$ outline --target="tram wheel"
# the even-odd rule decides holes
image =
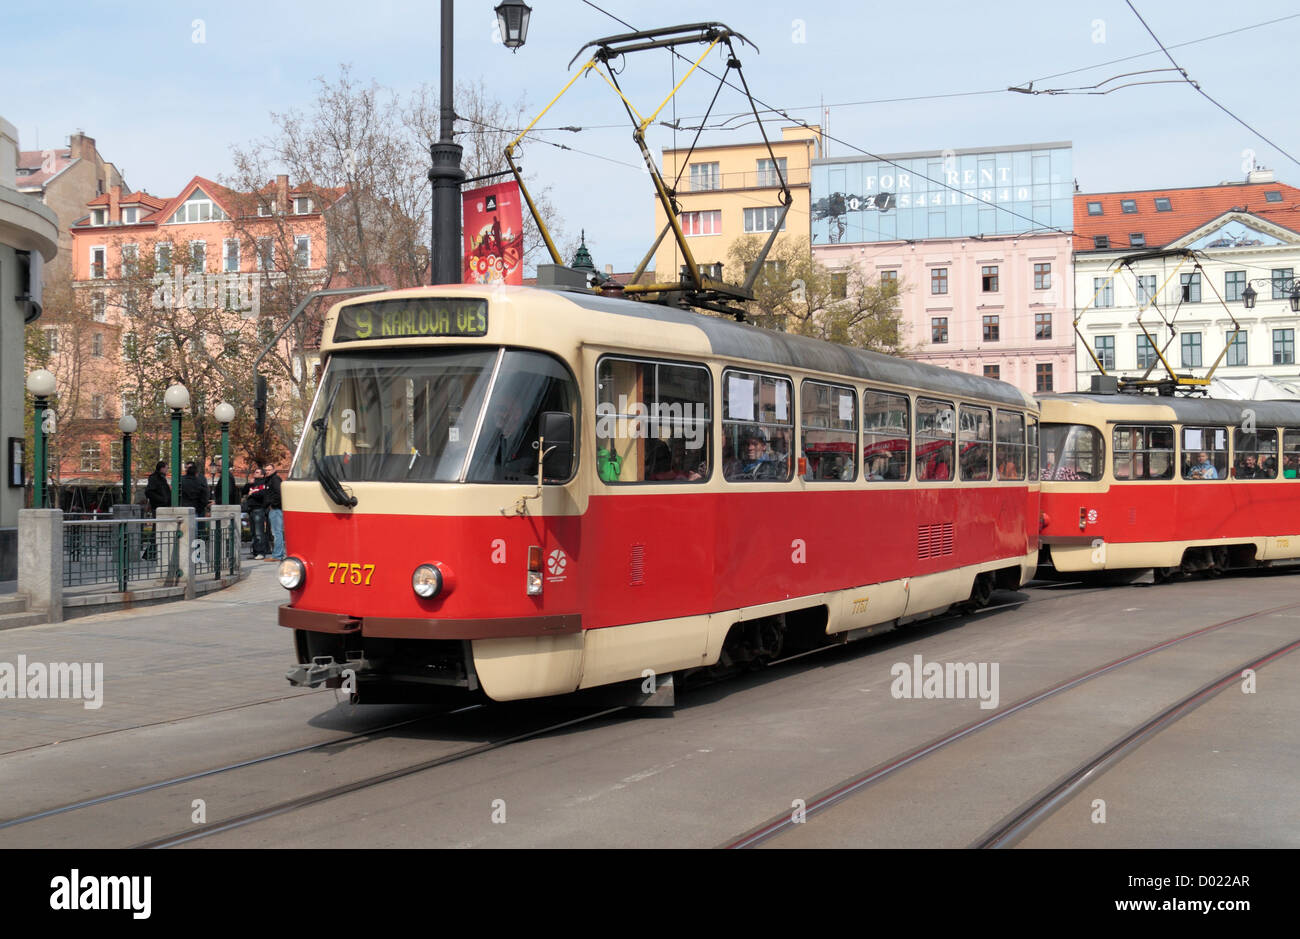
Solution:
[[[994,581],[992,573],[978,573],[973,583],[970,597],[963,605],[964,612],[973,613],[988,605],[994,589]]]

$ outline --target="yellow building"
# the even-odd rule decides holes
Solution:
[[[706,269],[715,264],[727,265],[730,244],[743,235],[756,234],[765,237],[774,229],[781,207],[779,177],[762,139],[749,143],[665,150],[660,166],[667,185],[681,177],[675,188],[683,231],[696,263]],[[789,238],[808,241],[810,230],[810,171],[812,160],[821,156],[821,128],[784,127],[781,140],[773,139],[771,150],[794,199],[777,242]],[[659,244],[653,261],[657,282],[677,282],[685,261],[680,247],[670,231]],[[666,219],[663,207],[656,198],[654,237],[665,228]]]

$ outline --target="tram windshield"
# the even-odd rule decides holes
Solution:
[[[1050,423],[1041,423],[1041,480],[1092,481],[1101,479],[1104,471],[1104,441],[1100,432],[1095,428],[1085,425]]]
[[[328,473],[340,481],[454,482],[525,482],[536,479],[538,462],[535,445],[542,412],[559,410],[576,416],[577,390],[569,371],[556,358],[538,352],[481,348],[467,349],[423,350],[335,354],[329,361],[290,479],[320,479],[316,459],[324,459]],[[320,426],[324,431],[323,447],[318,439]]]

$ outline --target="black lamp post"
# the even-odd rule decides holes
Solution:
[[[1270,279],[1261,278],[1249,281],[1241,297],[1247,310],[1254,309],[1259,294],[1252,285],[1258,283],[1271,285],[1282,293],[1287,294],[1292,312],[1300,312],[1300,280],[1292,279]]]
[[[431,167],[427,175],[432,184],[430,284],[452,284],[461,282],[461,222],[460,185],[466,177],[461,167],[462,146],[453,142],[454,104],[453,56],[453,0],[441,0],[440,134],[438,142],[430,144]],[[524,44],[531,8],[518,0],[504,0],[496,9],[504,43],[514,51]]]

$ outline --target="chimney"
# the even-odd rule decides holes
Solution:
[[[604,265],[604,273],[607,275],[613,275],[614,272],[613,265],[609,263]]]
[[[1260,167],[1248,172],[1245,180],[1247,184],[1270,183],[1274,183],[1275,178],[1273,170]]]
[[[69,138],[70,157],[74,160],[83,158],[92,159],[96,151],[94,139],[85,136],[83,130],[79,129]]]
[[[120,222],[120,209],[121,187],[116,185],[109,189],[109,203],[108,220],[110,224],[115,224]]]
[[[276,176],[276,203],[277,211],[282,214],[288,214],[290,210],[289,199],[289,178],[287,174],[281,174]]]

